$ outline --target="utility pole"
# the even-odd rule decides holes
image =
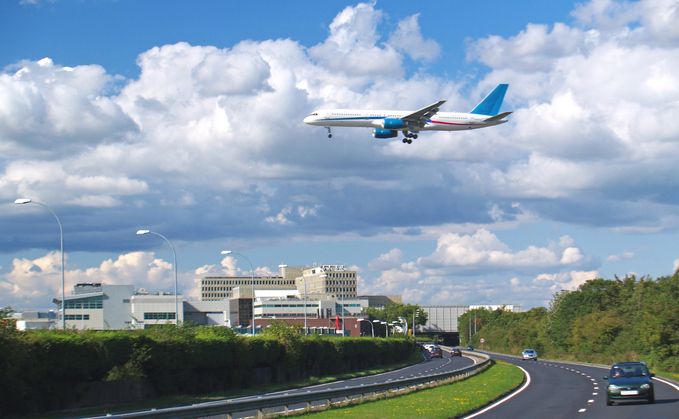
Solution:
[[[471,305],[470,307],[470,311],[468,311],[469,317],[469,334],[468,345],[471,341]]]

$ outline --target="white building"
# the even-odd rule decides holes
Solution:
[[[97,283],[76,284],[73,293],[65,296],[65,309],[66,329],[73,328],[80,330],[131,329],[189,321],[201,325],[214,325],[229,326],[229,300],[192,302],[183,300],[182,296],[176,296],[179,301],[178,314],[175,309],[175,296],[170,293],[159,293],[153,294],[143,289],[135,290],[133,285],[105,285]],[[55,326],[61,328],[61,299],[54,299],[59,311]]]
[[[15,320],[17,329],[21,331],[43,329],[52,329],[56,327],[57,314],[53,311],[25,311],[18,313],[12,313],[11,318]]]

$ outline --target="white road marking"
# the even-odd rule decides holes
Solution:
[[[512,398],[526,389],[531,383],[531,379],[530,375],[526,370],[519,366],[516,367],[520,368],[524,373],[526,378],[526,382],[524,384],[520,389],[506,397],[473,414],[469,416],[465,416],[463,419],[470,419],[482,414],[496,407]]]

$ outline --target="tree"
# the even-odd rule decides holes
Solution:
[[[0,329],[7,330],[12,330],[16,329],[16,320],[11,316],[14,312],[13,308],[9,307],[0,308]]]

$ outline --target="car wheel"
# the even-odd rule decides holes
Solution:
[[[613,403],[607,396],[606,401],[606,405],[609,406],[613,405]]]
[[[649,397],[648,400],[649,404],[651,404],[655,403],[655,396],[653,392]]]

